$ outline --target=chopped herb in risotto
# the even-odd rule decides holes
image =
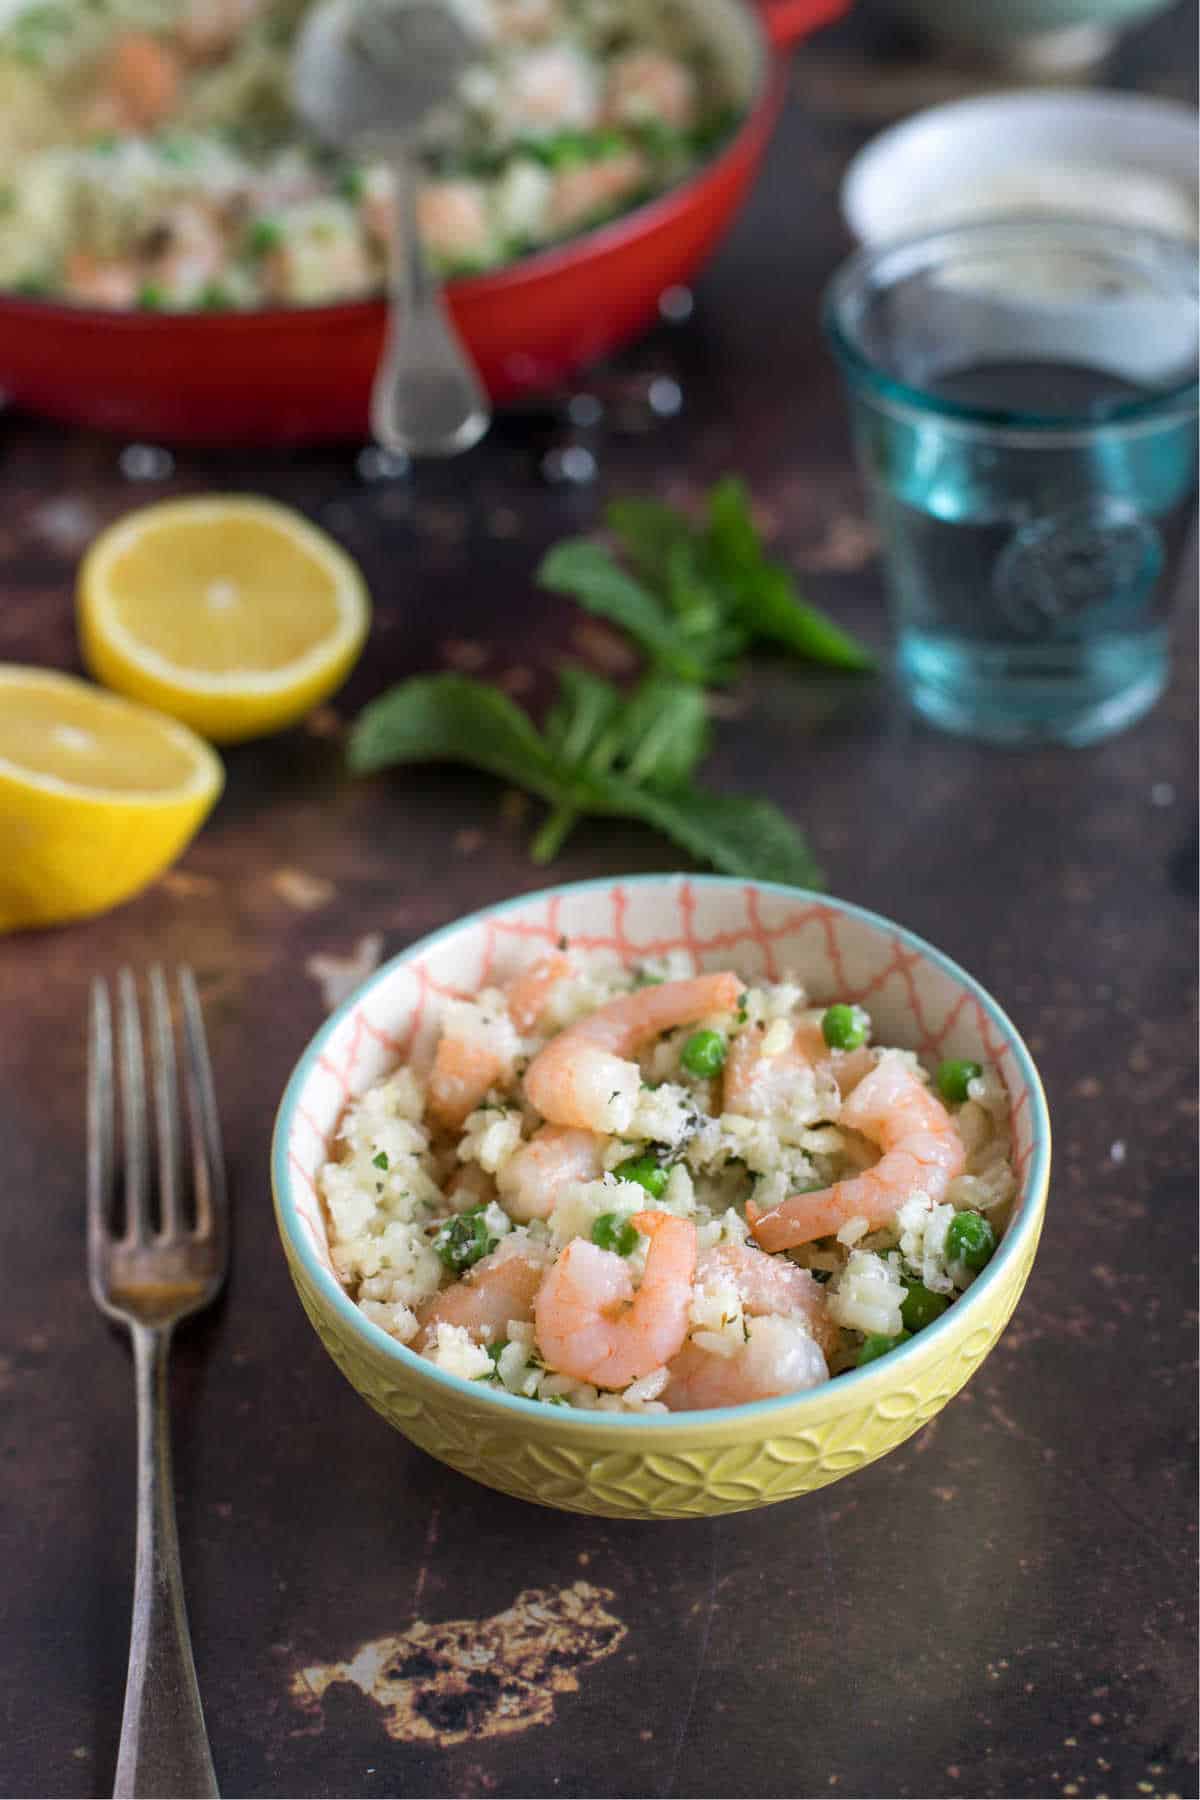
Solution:
[[[338,1155],[320,1173],[335,1268],[370,1320],[442,1368],[490,1387],[551,1404],[641,1413],[732,1405],[807,1389],[883,1355],[931,1323],[970,1285],[992,1256],[1017,1188],[1010,1161],[1007,1094],[995,1070],[968,1060],[945,1062],[931,1076],[911,1051],[873,1044],[869,1012],[849,1002],[814,1008],[799,983],[746,984],[735,972],[687,973],[672,960],[630,972],[592,967],[560,950],[532,964],[507,985],[446,1006],[432,1067],[423,1075],[406,1066],[372,1088],[346,1112]]]

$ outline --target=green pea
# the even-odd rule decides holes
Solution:
[[[687,134],[658,120],[648,120],[639,125],[638,136],[644,150],[651,156],[662,159],[669,159],[687,151],[690,146]]]
[[[685,1044],[681,1056],[682,1065],[689,1073],[701,1078],[708,1078],[717,1075],[725,1064],[727,1052],[726,1042],[721,1033],[711,1029],[703,1029],[691,1035]]]
[[[943,1099],[950,1103],[964,1103],[968,1098],[968,1082],[982,1077],[982,1067],[978,1062],[965,1059],[949,1059],[941,1062],[936,1073],[936,1084]]]
[[[638,1183],[654,1198],[660,1198],[668,1183],[670,1170],[661,1166],[650,1153],[627,1159],[612,1171],[619,1179]]]
[[[165,295],[163,289],[155,283],[144,283],[139,292],[137,298],[137,305],[144,310],[158,311],[163,309],[165,302]]]
[[[584,165],[589,159],[589,145],[585,134],[570,130],[566,130],[549,139],[543,140],[538,148],[541,158],[547,166],[557,171],[567,170]]]
[[[217,281],[211,281],[204,286],[199,297],[199,304],[204,310],[213,311],[227,310],[233,306],[233,300],[229,290]]]
[[[827,1045],[834,1050],[851,1050],[859,1048],[867,1042],[871,1024],[869,1016],[863,1008],[838,1002],[825,1011],[821,1023],[822,1034]]]
[[[974,1272],[983,1269],[990,1260],[996,1248],[996,1233],[990,1222],[977,1212],[968,1210],[957,1213],[948,1228],[945,1241],[945,1256],[948,1263],[960,1263]]]
[[[858,1355],[857,1366],[862,1367],[883,1356],[902,1343],[909,1340],[912,1335],[910,1331],[902,1329],[897,1335],[891,1337],[881,1333],[869,1334],[865,1339]]]
[[[247,239],[247,247],[253,256],[264,256],[280,246],[284,236],[283,226],[276,220],[264,217],[256,220],[251,225]]]
[[[900,1310],[904,1325],[911,1333],[919,1332],[934,1321],[946,1310],[950,1303],[946,1297],[931,1291],[918,1282],[909,1285]]]
[[[194,146],[185,139],[175,138],[167,138],[159,141],[157,148],[162,159],[173,166],[185,166],[194,160]]]
[[[491,1236],[483,1217],[484,1208],[480,1206],[443,1222],[438,1227],[433,1239],[433,1249],[448,1269],[460,1274],[471,1267],[496,1247],[497,1240]]]
[[[639,1238],[638,1230],[625,1218],[613,1211],[597,1216],[592,1225],[591,1241],[602,1249],[612,1251],[622,1256],[629,1256],[637,1246]]]
[[[602,128],[592,133],[592,148],[594,156],[598,159],[615,156],[624,153],[628,148],[628,141],[620,131],[610,128]]]

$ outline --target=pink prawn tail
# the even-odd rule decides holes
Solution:
[[[761,1210],[751,1201],[747,1202],[746,1216],[756,1242],[767,1252],[778,1252],[805,1244],[828,1232],[828,1223],[809,1202],[826,1199],[828,1189],[817,1193],[804,1193],[793,1196],[768,1211]]]
[[[686,1232],[688,1239],[690,1266],[687,1279],[689,1283],[694,1279],[698,1255],[695,1226],[692,1222],[665,1211],[648,1208],[631,1216],[630,1222],[636,1230],[650,1238],[652,1245],[661,1232],[667,1231],[681,1240]]]
[[[519,1031],[531,1032],[555,985],[575,971],[570,957],[560,951],[554,951],[539,959],[515,977],[508,989],[508,1011]]]
[[[673,1215],[664,1211],[647,1209],[631,1215],[629,1221],[639,1233],[653,1238]]]

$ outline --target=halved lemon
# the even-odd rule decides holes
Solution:
[[[324,533],[288,508],[257,498],[215,495],[163,502],[134,512],[100,534],[80,567],[77,598],[81,646],[87,667],[103,684],[173,715],[213,742],[233,742],[283,729],[305,715],[340,685],[358,657],[370,621],[367,588],[355,563]]]
[[[0,666],[0,930],[49,925],[103,911],[139,891],[167,867],[191,839],[222,790],[223,772],[219,758],[208,745],[179,723],[70,676],[18,665]]]

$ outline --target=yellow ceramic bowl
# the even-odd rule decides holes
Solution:
[[[799,890],[722,878],[652,876],[561,887],[488,909],[415,944],[377,972],[322,1028],[299,1061],[280,1106],[273,1150],[273,1180],[279,1229],[293,1279],[314,1329],[347,1379],[388,1421],[431,1454],[485,1484],[538,1503],[580,1512],[641,1519],[690,1517],[742,1510],[788,1499],[837,1480],[892,1450],[927,1421],[961,1388],[997,1341],[1026,1283],[1038,1242],[1047,1196],[1051,1138],[1043,1091],[1029,1052],[999,1007],[966,973],[912,934],[857,907]],[[971,1057],[997,1065],[1010,1095],[1019,1196],[999,1250],[978,1280],[939,1320],[890,1355],[811,1391],[736,1408],[656,1416],[588,1413],[489,1391],[434,1367],[369,1322],[347,1295],[333,1272],[315,1179],[347,1102],[408,1056],[429,1056],[442,1000],[501,979],[564,935],[577,950],[629,963],[682,947],[701,968],[733,967],[748,978],[796,973],[815,999],[857,999],[870,1006],[879,1042],[912,1047],[928,1057]]]

